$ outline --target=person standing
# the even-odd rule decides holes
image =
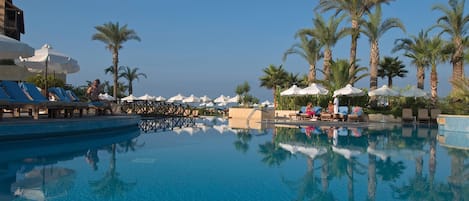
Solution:
[[[92,102],[97,101],[99,101],[99,95],[101,92],[100,80],[98,79],[97,79],[93,81],[93,82],[88,88],[86,93],[89,98]]]
[[[339,112],[339,108],[338,110],[339,106],[339,100],[337,96],[333,98],[335,99],[333,101],[334,107],[334,114],[338,114]]]

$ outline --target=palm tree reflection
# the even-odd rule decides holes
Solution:
[[[233,143],[235,147],[235,149],[243,153],[246,153],[249,148],[249,141],[251,140],[252,136],[249,131],[249,130],[245,129],[247,130],[242,130],[240,131],[236,134],[237,138],[237,140]]]
[[[137,182],[128,182],[124,181],[119,178],[119,174],[116,170],[116,154],[117,152],[121,153],[130,151],[134,151],[138,148],[144,147],[144,144],[139,144],[135,138],[134,140],[130,140],[117,144],[112,144],[106,148],[111,154],[109,168],[101,179],[93,181],[89,181],[89,184],[92,190],[92,192],[99,196],[99,197],[111,200],[120,200],[125,197],[126,193],[134,188]]]

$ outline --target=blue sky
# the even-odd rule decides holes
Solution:
[[[307,63],[296,55],[291,55],[285,63],[282,62],[283,53],[293,44],[298,41],[293,37],[298,29],[312,27],[313,10],[319,1],[313,0],[238,0],[227,1],[213,0],[141,1],[119,0],[95,0],[74,1],[52,0],[33,1],[27,0],[14,0],[15,5],[25,10],[25,33],[22,37],[22,41],[37,49],[47,42],[55,49],[77,59],[81,67],[80,72],[68,76],[68,83],[75,85],[84,85],[86,80],[112,80],[111,75],[105,75],[103,69],[113,64],[111,55],[102,42],[90,40],[95,31],[94,27],[109,22],[118,22],[136,31],[143,41],[127,41],[120,53],[120,64],[139,68],[149,79],[142,78],[134,84],[134,95],[138,96],[146,93],[168,97],[178,94],[215,97],[221,94],[233,96],[236,86],[247,80],[251,86],[251,93],[262,101],[272,100],[271,91],[260,87],[259,77],[263,75],[262,70],[270,64],[279,65],[283,63],[286,71],[303,74],[309,69]],[[430,9],[436,3],[446,4],[448,0],[399,0],[383,7],[384,17],[399,17],[407,28],[407,34],[416,35],[422,29],[426,29],[435,23],[441,13]],[[409,84],[416,84],[415,68],[399,53],[391,54],[395,39],[409,37],[398,29],[387,32],[380,42],[381,56],[400,56],[406,63],[409,73],[407,78],[394,80],[394,86],[403,87]],[[448,64],[442,64],[438,67],[439,79],[439,96],[447,96],[450,87],[448,82],[452,67]],[[360,66],[369,66],[369,44],[366,36],[362,35],[358,45],[358,54]],[[333,48],[333,58],[349,59],[350,37],[345,37]],[[369,88],[369,76],[355,86]],[[426,72],[425,89],[429,89],[429,71]],[[464,11],[469,12],[469,1]],[[385,84],[384,80],[379,79],[379,85]],[[317,66],[323,66],[321,60]]]

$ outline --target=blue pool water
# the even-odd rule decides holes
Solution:
[[[136,128],[62,139],[50,139],[25,142],[0,142],[0,200],[97,200],[185,200],[209,201],[288,200],[469,200],[469,151],[465,148],[451,148],[438,142],[436,128],[393,125],[381,125],[365,128],[333,128],[329,126],[309,126],[297,128],[278,127],[263,129],[234,129],[227,126],[229,122],[216,120],[185,123],[188,127],[171,129],[161,125],[163,121],[153,122],[149,121],[141,125],[144,132]]]

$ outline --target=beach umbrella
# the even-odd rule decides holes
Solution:
[[[206,95],[205,95],[201,97],[200,96],[200,101],[204,103],[211,102],[209,101],[213,100]]]
[[[16,59],[20,57],[30,57],[34,55],[34,48],[31,47],[25,43],[23,43],[15,39],[9,37],[2,34],[0,34],[0,59]]]
[[[24,66],[30,71],[36,73],[44,72],[47,75],[48,72],[61,73],[67,74],[71,73],[75,73],[79,71],[80,67],[76,60],[62,53],[55,51],[50,45],[46,44],[40,49],[35,50],[34,56],[30,57],[21,57],[17,60],[15,62],[17,65]]]
[[[200,102],[200,98],[197,97],[192,94],[190,96],[183,99],[182,102],[185,103],[196,103]]]
[[[313,83],[309,86],[300,90],[299,94],[302,95],[324,95],[328,94],[329,90],[328,90],[324,87],[321,85],[314,83]]]
[[[400,95],[404,97],[415,97],[413,98],[422,97],[427,98],[428,96],[428,95],[424,90],[420,89],[415,86],[411,86],[410,88],[401,92]]]
[[[138,100],[151,101],[155,100],[156,98],[153,96],[151,96],[147,94],[144,95],[137,98]]]
[[[324,154],[327,153],[327,149],[324,147],[316,147],[302,146],[298,146],[297,149],[297,151],[303,154],[308,156],[312,159],[315,159],[316,157]]]
[[[164,101],[167,99],[161,96],[159,96],[154,98],[156,99],[154,100],[159,101]]]
[[[227,102],[229,98],[230,97],[224,96],[223,94],[221,95],[215,99],[214,100],[215,103],[220,103]]]
[[[107,93],[102,94],[101,92],[98,96],[99,100],[110,101],[114,101],[115,99],[115,98]]]
[[[121,101],[132,102],[135,100],[138,100],[138,98],[131,94],[131,95],[128,96],[121,99]]]
[[[227,102],[230,103],[238,103],[240,99],[240,96],[239,95],[235,95],[237,96],[228,99]]]
[[[77,72],[81,69],[77,61],[66,55],[62,53],[55,51],[50,45],[46,44],[40,49],[34,51],[34,56],[25,58],[21,57],[15,60],[15,62],[17,65],[26,67],[30,72],[39,73],[43,72],[46,78],[48,75],[48,72],[68,74]],[[44,85],[45,90],[45,94],[47,94],[48,86],[47,78],[45,81]]]
[[[269,101],[267,100],[263,102],[260,104],[268,107],[272,107],[271,106],[273,107],[273,104]]]
[[[186,98],[186,97],[180,94],[178,94],[174,96],[169,98],[167,101],[168,102],[180,102]]]
[[[348,84],[346,86],[340,89],[334,91],[333,96],[333,97],[340,96],[351,96],[349,97],[356,96],[360,96],[364,95],[364,93],[361,89],[353,87],[352,85]]]
[[[296,96],[300,95],[301,87],[300,89],[297,85],[293,85],[293,86],[286,90],[281,92],[280,95],[283,96]]]
[[[332,146],[332,151],[341,155],[348,160],[349,160],[353,157],[361,154],[362,152],[358,150],[353,150],[348,148]]]
[[[368,95],[371,96],[386,96],[384,97],[391,96],[398,96],[399,94],[399,92],[393,89],[388,87],[387,85],[383,85],[383,86],[379,88],[368,92]]]

